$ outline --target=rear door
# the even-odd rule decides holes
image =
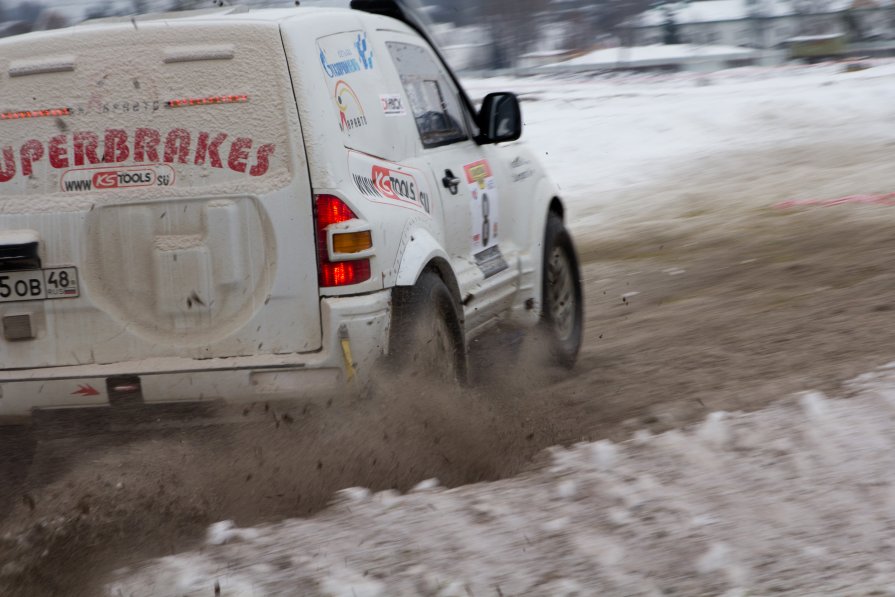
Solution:
[[[19,368],[114,362],[166,356],[204,358],[314,351],[321,346],[321,337],[310,190],[296,108],[278,28],[272,23],[201,25],[174,21],[114,27],[86,26],[62,33],[0,42],[0,317],[3,323],[0,367]]]

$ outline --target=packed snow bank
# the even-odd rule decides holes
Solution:
[[[316,517],[242,530],[227,522],[213,525],[201,550],[157,560],[138,570],[121,570],[107,586],[108,596],[211,595],[217,586],[223,595],[331,595],[335,596],[464,595],[748,595],[772,593],[790,595],[895,594],[895,538],[895,370],[894,366],[853,381],[854,397],[833,400],[819,393],[806,393],[752,414],[714,412],[698,427],[651,436],[644,431],[621,445],[603,441],[550,450],[541,469],[519,478],[446,490],[428,482],[406,495],[355,488],[342,491],[333,506]]]

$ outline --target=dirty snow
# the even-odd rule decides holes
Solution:
[[[519,478],[446,490],[432,482],[421,484],[406,495],[353,488],[342,491],[329,509],[316,517],[242,530],[225,521],[212,526],[204,546],[190,553],[158,559],[139,571],[121,570],[107,588],[109,595],[210,595],[216,583],[224,595],[331,595],[335,596],[464,595],[755,595],[895,594],[895,538],[895,369],[895,365],[853,381],[850,399],[835,399],[810,391],[753,414],[712,412],[700,426],[653,435],[643,431],[618,445],[605,440],[549,450],[540,469]]]
[[[224,520],[210,527],[205,543],[193,551],[117,572],[107,583],[108,595],[213,595],[217,585],[222,595],[558,595],[895,595],[895,368],[893,364],[851,382],[847,398],[806,391],[755,413],[714,412],[697,426],[655,435],[642,429],[620,444],[603,441],[550,450],[534,470],[518,478],[448,490],[430,480],[405,495],[354,488],[341,491],[330,508],[313,517],[246,529]],[[509,87],[522,94],[528,142],[538,149],[564,192],[574,230],[607,229],[624,218],[645,218],[680,198],[678,193],[637,193],[653,183],[713,165],[717,156],[809,146],[865,147],[867,168],[889,173],[895,133],[895,63],[875,62],[869,70],[847,74],[841,65],[724,71],[710,75],[631,76],[560,80],[539,78],[470,81],[471,95]],[[814,187],[826,200],[858,193],[888,194],[887,176],[869,177],[866,170],[834,172]],[[788,181],[766,181],[756,171],[754,198],[743,192],[729,210],[772,206],[784,201],[815,199],[798,194],[798,163]],[[671,267],[666,275],[682,275],[685,270]]]

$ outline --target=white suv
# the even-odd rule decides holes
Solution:
[[[396,2],[354,1],[351,9],[304,8],[257,11],[226,9],[86,24],[65,30],[31,34],[0,41],[0,423],[23,422],[40,410],[156,403],[311,398],[365,385],[377,361],[411,362],[463,378],[469,343],[501,325],[545,330],[551,354],[564,366],[574,363],[582,336],[582,300],[576,252],[563,225],[563,207],[556,188],[531,152],[517,141],[522,127],[518,102],[511,93],[490,94],[477,112],[419,24]]]

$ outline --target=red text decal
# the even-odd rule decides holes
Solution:
[[[0,146],[0,183],[8,182],[18,174],[29,177],[44,159],[53,170],[108,164],[121,164],[129,160],[135,163],[154,163],[207,165],[213,168],[224,169],[257,177],[267,173],[276,148],[276,144],[263,144],[255,146],[254,140],[247,137],[230,137],[227,133],[202,131],[195,134],[184,128],[175,128],[165,133],[153,128],[137,128],[131,133],[123,129],[106,129],[102,135],[87,131],[56,135],[45,142],[32,138],[17,146]],[[112,188],[104,184],[104,180],[91,181],[94,188]],[[382,184],[388,185],[388,170]]]

